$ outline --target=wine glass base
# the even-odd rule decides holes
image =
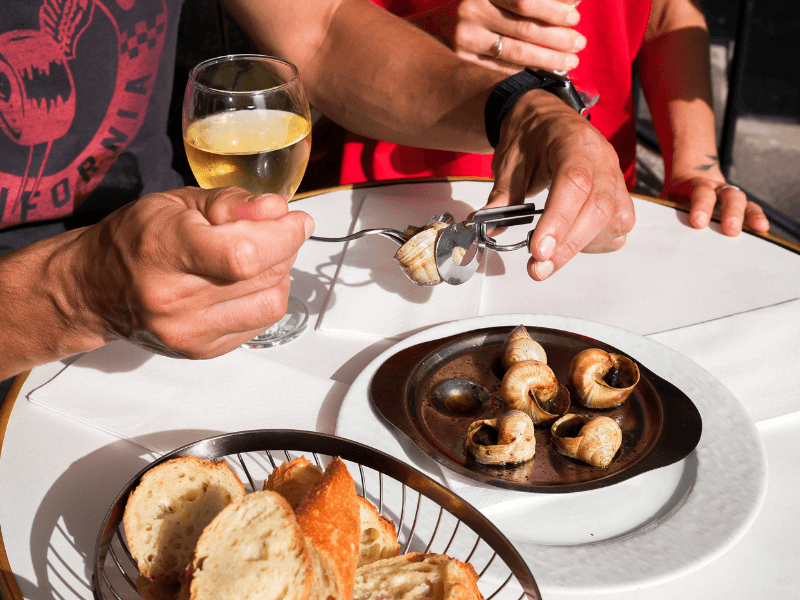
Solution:
[[[303,332],[307,324],[309,315],[306,307],[303,302],[293,296],[289,296],[288,301],[287,311],[283,318],[263,333],[250,340],[242,345],[243,348],[257,349],[277,346],[293,340]]]

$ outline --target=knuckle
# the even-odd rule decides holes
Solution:
[[[471,37],[468,32],[463,26],[456,26],[453,36],[453,45],[456,50],[468,48],[470,44],[472,35]]]
[[[595,193],[592,200],[592,206],[594,211],[603,222],[609,222],[614,215],[616,208],[614,200],[612,195],[603,191]]]
[[[634,210],[626,208],[617,212],[618,226],[618,230],[623,234],[621,237],[632,231],[635,225],[636,219]]]
[[[562,242],[562,252],[566,249],[565,256],[571,257],[576,255],[583,250],[583,247],[578,243],[576,239],[569,237]]]
[[[568,167],[565,173],[566,180],[582,194],[588,196],[592,188],[592,175],[585,167],[573,165]]]
[[[627,240],[627,235],[621,235],[611,240],[609,244],[611,250],[616,251],[622,248],[625,244]]]
[[[230,273],[232,278],[238,280],[245,280],[253,278],[260,272],[258,256],[258,250],[254,242],[248,239],[239,238],[231,244],[226,254],[225,259],[226,267]]]
[[[283,285],[279,284],[268,290],[270,291],[262,296],[262,300],[259,307],[260,311],[260,318],[263,323],[273,324],[280,320],[286,313],[288,308],[288,285]]]

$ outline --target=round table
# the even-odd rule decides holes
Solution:
[[[686,212],[668,202],[636,197],[637,223],[623,251],[607,255],[580,255],[545,283],[527,279],[524,250],[487,265],[484,281],[493,283],[482,296],[481,315],[497,312],[559,315],[601,322],[648,337],[800,299],[800,248],[748,232],[735,239],[723,237],[716,224],[700,232],[689,227]],[[0,589],[2,599],[91,598],[90,560],[99,526],[116,492],[155,455],[148,450],[26,400],[27,395],[68,368],[72,359],[41,366],[18,378],[0,411],[0,560],[4,573]],[[713,562],[689,574],[662,584],[615,594],[620,600],[725,597],[730,599],[775,596],[800,589],[800,546],[792,534],[800,502],[795,483],[800,477],[794,438],[800,434],[800,411],[757,422],[769,463],[769,481],[765,503],[754,525],[738,543]],[[286,346],[262,350],[270,360],[339,382],[344,391],[374,358],[396,343],[403,335],[348,331],[348,321],[332,313],[331,287],[336,288],[338,307],[358,290],[334,286],[352,252],[339,245],[307,242],[299,254],[293,270],[293,294],[307,302],[311,316],[308,330]],[[450,198],[480,206],[491,188],[490,182],[454,179],[335,188],[297,198],[290,207],[304,210],[315,218],[318,236],[336,236],[355,231],[365,198],[373,204],[405,197],[418,200]],[[338,405],[325,401],[319,410],[318,429],[333,433]],[[407,224],[408,214],[382,214],[393,219],[383,226],[401,229]],[[606,280],[607,288],[603,298],[592,292]],[[502,283],[517,291],[508,297]],[[421,321],[418,330],[434,324]],[[409,303],[408,309],[427,312]]]

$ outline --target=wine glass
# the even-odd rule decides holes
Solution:
[[[182,130],[187,157],[195,178],[202,188],[212,188],[234,185],[241,187],[255,194],[276,193],[290,200],[302,180],[309,158],[311,142],[311,121],[310,108],[296,66],[279,58],[249,54],[225,56],[204,61],[191,70],[185,93],[182,117]],[[271,347],[290,341],[302,332],[308,320],[308,310],[302,301],[289,295],[287,313],[280,321],[244,345],[251,348]]]

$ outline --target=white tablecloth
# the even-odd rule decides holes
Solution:
[[[729,552],[697,572],[657,586],[618,594],[617,598],[744,598],[786,595],[800,589],[800,548],[785,527],[800,511],[794,480],[800,476],[793,439],[800,431],[796,386],[780,379],[796,377],[797,328],[800,293],[800,255],[745,234],[735,239],[723,237],[715,227],[699,232],[686,227],[686,214],[637,198],[637,226],[623,251],[607,255],[581,255],[546,283],[526,279],[524,250],[488,257],[481,289],[479,315],[516,312],[570,316],[605,323],[645,335],[680,351],[709,371],[738,395],[755,419],[766,419],[760,427],[769,456],[771,475],[765,506],[752,530]],[[181,445],[209,426],[198,422],[181,431],[175,421],[138,422],[130,432],[87,426],[87,421],[67,417],[66,400],[58,394],[60,384],[81,385],[77,373],[84,364],[108,359],[113,348],[105,348],[64,370],[64,362],[33,370],[6,426],[0,463],[0,522],[2,538],[17,585],[25,598],[90,598],[90,564],[97,529],[115,492],[158,451]],[[332,432],[338,399],[369,362],[396,342],[364,324],[325,330],[337,315],[358,314],[382,280],[368,276],[356,286],[342,287],[340,266],[354,256],[341,245],[308,242],[301,251],[293,271],[293,293],[307,302],[312,316],[308,331],[284,347],[257,351],[257,360],[285,374],[303,372],[302,389],[315,396],[305,406],[319,406],[315,428]],[[395,197],[484,199],[491,185],[484,182],[450,182],[336,191],[292,204],[315,217],[318,235],[332,236],[354,231],[362,200],[369,194]],[[83,405],[127,390],[103,388],[109,374],[98,369]],[[313,423],[313,411],[286,413],[275,417],[274,426]],[[255,387],[244,379],[228,379],[218,390],[232,396]],[[212,428],[220,431],[241,426],[221,417]],[[192,368],[175,360],[175,382]],[[47,397],[48,408],[26,401],[30,395]],[[150,439],[150,444],[135,444],[118,438]],[[789,367],[789,373],[776,373],[774,366]]]

